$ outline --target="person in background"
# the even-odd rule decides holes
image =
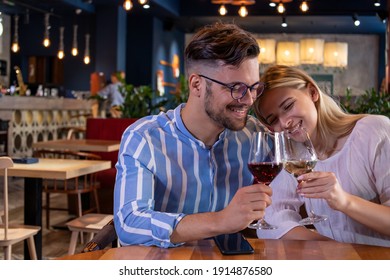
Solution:
[[[120,106],[124,103],[124,98],[119,89],[119,87],[123,85],[122,84],[121,79],[122,81],[124,76],[123,72],[113,72],[110,77],[111,83],[106,86],[97,93],[97,94],[108,102],[107,107],[107,111],[108,115],[114,118],[120,118],[121,116]]]
[[[254,101],[262,92],[263,84],[259,82],[259,68],[258,61],[259,47],[254,36],[233,24],[216,23],[200,29],[186,47],[185,54],[186,75],[189,87],[189,100],[172,110],[155,115],[142,118],[127,128],[123,135],[116,168],[117,172],[114,194],[114,218],[116,231],[122,245],[140,244],[148,246],[171,247],[178,246],[189,241],[198,240],[222,234],[238,232],[246,228],[252,221],[263,217],[265,208],[270,204],[271,189],[267,186],[253,183],[253,178],[247,166],[251,132],[264,130],[259,121],[248,113]]]
[[[346,114],[331,97],[323,93],[313,79],[304,71],[287,66],[277,65],[267,69],[261,79],[266,85],[264,92],[255,102],[254,107],[256,115],[265,126],[274,131],[292,130],[299,125],[305,128],[310,135],[319,159],[313,172],[302,175],[296,179],[286,171],[282,171],[271,184],[274,188],[272,205],[266,211],[267,221],[278,226],[276,230],[258,230],[258,238],[269,238],[323,240],[333,239],[342,242],[377,245],[390,247],[390,121],[388,117],[379,115],[357,114]],[[309,198],[315,213],[328,216],[328,220],[314,224],[316,232],[299,225],[299,207]]]

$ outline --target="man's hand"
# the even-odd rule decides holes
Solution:
[[[220,226],[226,229],[225,232],[230,233],[239,231],[246,228],[251,223],[255,220],[258,220],[264,216],[265,210],[271,203],[272,190],[269,186],[262,184],[254,184],[254,185],[243,187],[238,190],[229,204],[226,208],[218,213],[221,215]]]

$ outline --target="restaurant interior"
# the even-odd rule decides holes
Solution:
[[[217,21],[233,22],[254,34],[260,45],[260,76],[269,65],[280,64],[292,65],[305,70],[317,81],[324,91],[341,102],[347,102],[374,91],[380,96],[387,94],[390,85],[388,45],[390,0],[383,0],[202,0],[0,0],[0,153],[14,158],[36,157],[37,143],[55,141],[57,146],[45,146],[45,148],[76,151],[81,147],[61,146],[60,140],[77,140],[85,151],[98,155],[101,165],[89,166],[89,173],[96,173],[101,186],[96,197],[92,191],[85,194],[82,203],[70,195],[66,200],[60,194],[52,193],[52,204],[59,204],[68,208],[65,213],[53,210],[50,224],[41,216],[49,212],[45,207],[49,197],[42,187],[42,181],[26,179],[31,174],[24,170],[9,171],[11,216],[21,222],[42,226],[37,248],[39,259],[67,258],[72,232],[60,221],[84,215],[77,212],[87,204],[93,204],[94,210],[106,214],[103,219],[112,214],[112,194],[118,145],[123,130],[139,116],[132,115],[117,119],[110,118],[96,99],[97,92],[107,84],[111,73],[118,71],[125,73],[124,83],[139,87],[148,86],[153,94],[151,103],[163,102],[165,109],[170,109],[185,101],[183,51],[192,34],[200,27]],[[34,217],[26,217],[27,183],[40,186],[28,193],[40,200],[40,208]],[[26,244],[13,247],[12,258],[30,258]],[[80,251],[88,237],[84,235],[77,245],[76,254]],[[310,258],[310,255],[292,255],[291,258]],[[380,258],[390,255],[389,251],[374,256]],[[331,257],[330,250],[317,257]],[[279,258],[279,253],[275,251],[268,257]],[[338,257],[355,258],[359,253]],[[71,180],[65,171],[62,179]],[[100,141],[93,144],[84,140]],[[269,242],[269,251],[274,246]]]

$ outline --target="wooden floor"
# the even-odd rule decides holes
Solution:
[[[42,229],[42,259],[53,259],[67,255],[71,234],[66,228],[58,229],[51,228],[50,230],[46,229],[45,209],[43,210],[42,219],[43,224]],[[10,221],[13,223],[23,223],[24,215],[24,180],[19,178],[13,178],[9,177],[9,193]],[[50,211],[51,225],[65,224],[63,223],[66,221],[75,217],[67,213],[67,211]],[[67,205],[67,199],[66,195],[53,194],[51,197],[51,205],[55,206],[64,207]],[[23,259],[23,242],[12,247],[12,259]],[[1,210],[3,206],[3,189],[1,183],[0,192]],[[83,247],[83,244],[79,243],[76,249],[76,253],[80,252]],[[0,259],[4,259],[3,250],[0,250]],[[43,205],[45,205],[45,200],[43,195]]]

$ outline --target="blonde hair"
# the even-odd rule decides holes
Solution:
[[[357,121],[367,115],[363,114],[351,114],[347,113],[329,96],[323,93],[314,80],[307,73],[302,70],[295,68],[282,65],[276,65],[269,67],[261,78],[261,81],[265,83],[266,86],[263,94],[275,88],[285,87],[297,89],[301,90],[305,88],[310,84],[318,91],[319,97],[315,104],[318,116],[317,121],[317,133],[316,138],[323,141],[318,141],[317,150],[319,152],[327,154],[331,153],[338,138],[340,138],[350,134],[354,127]],[[260,105],[262,98],[260,97],[254,102],[254,110],[257,117],[263,124],[268,125],[266,121],[262,116],[260,109]]]

